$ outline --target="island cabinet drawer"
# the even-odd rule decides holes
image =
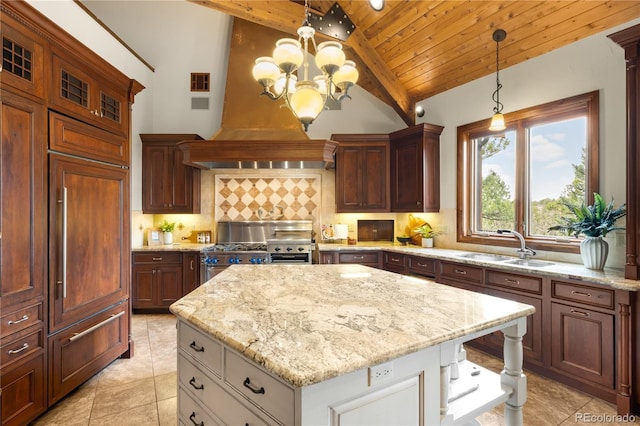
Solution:
[[[441,277],[472,283],[483,284],[483,269],[480,267],[476,267],[463,264],[445,262],[441,262],[441,269],[440,273]]]
[[[150,252],[146,253],[133,253],[133,263],[137,264],[142,263],[182,263],[182,253],[176,252]]]
[[[226,383],[286,426],[294,424],[294,415],[295,395],[293,389],[247,361],[234,352],[225,349],[225,379]]]
[[[501,271],[487,270],[486,279],[486,285],[492,287],[496,287],[509,289],[536,294],[542,294],[542,279],[540,278],[514,274]]]
[[[426,258],[418,256],[408,256],[408,266],[409,272],[413,274],[426,276],[430,277],[434,277],[436,272],[436,261],[433,259]]]
[[[216,426],[223,425],[221,421],[217,419],[194,398],[181,387],[178,389],[178,417],[182,424],[206,426]]]
[[[389,271],[400,273],[405,273],[406,263],[406,256],[403,254],[388,252],[383,252],[383,269]]]
[[[184,322],[180,320],[179,325],[179,348],[206,367],[217,376],[221,378],[222,368],[222,345],[202,333]]]
[[[599,288],[591,286],[587,286],[566,282],[551,280],[551,287],[552,291],[551,294],[553,298],[560,299],[603,308],[610,309],[614,309],[614,290],[610,290],[605,288]]]
[[[196,365],[181,353],[178,358],[178,376],[180,381],[179,386],[183,389],[187,391],[188,396],[194,398],[196,405],[206,407],[213,415],[221,420],[225,424],[231,425],[238,424],[262,425],[267,424],[255,414],[232,396],[229,392],[219,385],[200,367]],[[190,420],[193,410],[187,401],[185,410],[182,409],[182,400],[180,410],[182,416]]]

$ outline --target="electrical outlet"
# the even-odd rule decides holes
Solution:
[[[369,373],[369,386],[373,386],[391,379],[393,378],[393,362],[386,363],[375,366],[368,369]]]

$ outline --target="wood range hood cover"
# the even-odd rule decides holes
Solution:
[[[261,86],[253,80],[251,72],[256,57],[270,56],[277,39],[293,36],[236,18],[234,19],[228,65],[221,129],[209,140],[182,141],[178,144],[184,155],[184,164],[200,168],[327,168],[334,163],[334,153],[339,143],[329,140],[311,140],[303,130],[301,124],[286,107],[282,107],[284,101],[274,101],[260,95]]]

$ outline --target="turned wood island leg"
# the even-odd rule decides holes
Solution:
[[[522,338],[526,332],[526,322],[522,320],[515,325],[503,330],[504,336],[504,369],[501,373],[501,383],[511,388],[512,392],[505,404],[504,413],[505,421],[506,425],[510,425],[519,426],[523,425],[523,406],[526,400],[527,394],[526,387],[527,381],[522,369],[523,363],[523,357]]]

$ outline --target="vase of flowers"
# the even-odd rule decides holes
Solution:
[[[439,235],[439,232],[435,231],[428,223],[425,223],[414,230],[414,231],[422,237],[422,247],[431,248],[435,244],[433,243],[435,235]]]
[[[173,243],[173,237],[172,230],[173,232],[175,226],[175,222],[170,223],[166,220],[165,219],[161,225],[160,224],[160,229],[163,233],[163,238],[165,246]]]
[[[594,193],[594,204],[586,206],[584,202],[580,206],[564,203],[572,215],[568,217],[561,217],[563,223],[549,228],[549,230],[557,230],[562,231],[577,238],[581,235],[586,236],[580,244],[580,253],[584,266],[590,269],[599,270],[604,268],[608,255],[608,243],[603,239],[610,231],[624,229],[620,227],[615,227],[615,222],[627,214],[625,204],[615,209],[613,197],[608,205],[598,193]]]

